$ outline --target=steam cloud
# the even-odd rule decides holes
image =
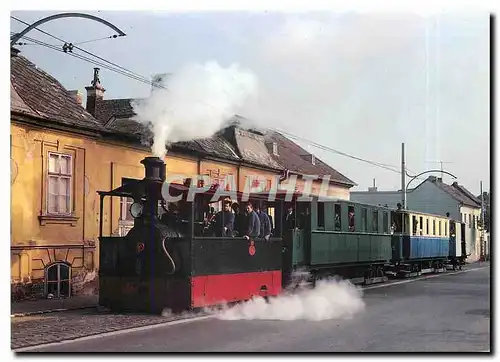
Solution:
[[[145,99],[134,102],[133,106],[135,114],[134,119],[139,122],[149,125],[154,135],[154,142],[151,150],[155,156],[164,157],[167,145],[174,142],[185,141],[209,137],[224,127],[249,97],[256,95],[257,89],[257,77],[250,71],[243,69],[237,64],[233,64],[227,68],[223,68],[216,62],[211,61],[204,64],[188,64],[173,75],[169,80],[167,87],[154,89],[150,97]]]
[[[275,298],[270,298],[268,304],[262,297],[256,297],[249,301],[241,303],[229,308],[223,308],[221,311],[215,312],[218,318],[224,320],[304,320],[319,321],[331,319],[350,318],[365,309],[365,304],[362,298],[362,290],[352,284],[348,281],[335,279],[320,280],[313,289],[298,289],[298,292],[287,292]]]

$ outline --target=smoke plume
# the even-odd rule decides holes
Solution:
[[[256,297],[249,301],[241,303],[229,308],[223,308],[221,311],[215,312],[218,318],[224,320],[305,320],[318,321],[331,319],[350,318],[365,309],[365,304],[362,298],[362,290],[352,284],[348,281],[336,279],[330,279],[328,280],[322,280],[317,283],[315,288],[309,289],[304,288],[300,289],[296,292],[287,292],[275,298],[270,298],[268,303],[262,297]]]
[[[208,62],[204,64],[188,64],[170,77],[166,88],[156,88],[148,98],[134,102],[133,106],[135,114],[134,119],[149,126],[154,135],[152,150],[155,156],[162,157],[166,154],[166,145],[174,142],[191,140],[209,137],[224,127],[249,97],[256,95],[257,89],[257,78],[252,72],[241,68],[238,64],[233,64],[225,69],[216,62]]]

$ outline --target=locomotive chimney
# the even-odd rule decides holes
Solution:
[[[164,182],[166,179],[166,165],[163,160],[158,157],[145,157],[141,162],[145,168],[145,179],[153,181],[159,181]]]

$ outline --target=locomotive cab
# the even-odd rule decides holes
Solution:
[[[270,238],[254,237],[247,239],[240,234],[221,235],[203,232],[203,212],[227,200],[227,196],[216,187],[200,187],[189,184],[166,183],[165,164],[159,158],[147,157],[142,162],[145,168],[145,177],[141,180],[133,180],[111,191],[100,193],[100,231],[99,236],[100,266],[99,277],[100,285],[99,304],[115,311],[161,313],[165,308],[175,312],[246,300],[256,296],[270,297],[278,295],[282,289],[282,254],[283,242],[281,222],[284,195],[275,192],[272,203],[267,192],[244,194],[235,191],[229,193],[229,199],[242,205],[249,201],[255,205],[260,204],[265,205],[265,211],[275,215],[274,230]],[[134,221],[132,229],[124,236],[103,236],[104,222],[108,214],[104,214],[104,197],[134,199],[129,209]],[[107,220],[106,229],[113,230],[113,220]]]

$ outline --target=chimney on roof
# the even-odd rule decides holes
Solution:
[[[94,116],[96,116],[96,112],[99,101],[103,101],[103,95],[105,91],[100,82],[99,76],[99,72],[100,68],[94,68],[94,74],[93,79],[90,86],[84,87],[87,91],[87,95],[86,108],[87,111]]]
[[[18,55],[19,52],[20,54],[20,50],[16,48],[12,47],[11,48],[11,57],[14,57]]]
[[[369,187],[368,190],[368,192],[377,192],[376,181],[374,177],[373,179],[373,187]]]
[[[70,90],[69,92],[74,100],[81,106],[83,107],[83,100],[82,93],[78,90]]]

